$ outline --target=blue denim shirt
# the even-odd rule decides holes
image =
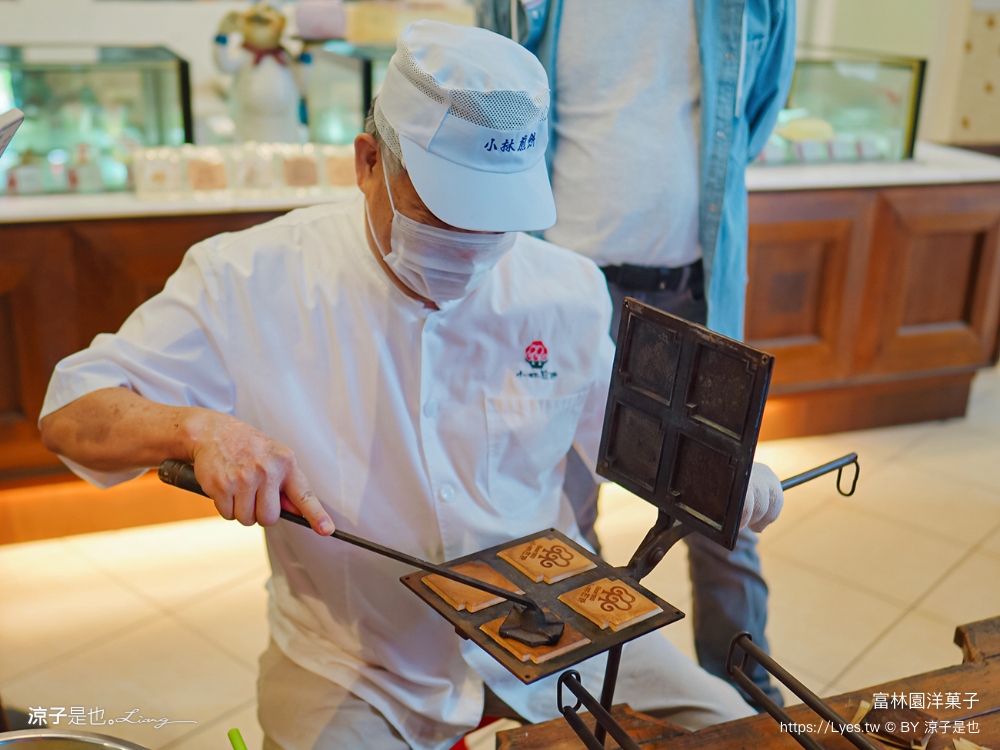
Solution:
[[[702,129],[700,141],[700,189],[699,238],[704,260],[709,308],[708,327],[733,338],[742,338],[747,274],[747,194],[745,184],[745,168],[765,145],[789,91],[794,64],[795,32],[795,0],[694,0],[702,75]],[[557,142],[554,125],[558,118],[556,54],[563,0],[519,0],[518,40],[536,54],[548,72],[551,90],[549,165]],[[484,27],[509,36],[511,29],[510,0],[476,0],[478,22]],[[625,11],[616,3],[608,3],[609,13]],[[608,44],[626,44],[629,40],[609,39]]]

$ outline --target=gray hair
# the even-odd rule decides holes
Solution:
[[[380,112],[376,113],[376,98],[372,102],[365,123],[365,132],[374,138],[380,151],[381,157],[385,165],[388,176],[394,177],[406,170],[402,160],[402,155],[396,153],[391,144],[399,143],[396,133],[381,114]]]

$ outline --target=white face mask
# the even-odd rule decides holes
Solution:
[[[484,234],[460,232],[431,227],[404,216],[395,209],[383,160],[383,171],[393,215],[391,234],[391,252],[384,254],[380,245],[366,204],[370,229],[374,240],[387,265],[402,282],[419,295],[436,303],[448,302],[464,297],[480,285],[499,260],[514,244],[517,235],[513,232]]]

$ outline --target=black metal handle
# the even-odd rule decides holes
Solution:
[[[674,519],[661,509],[656,523],[647,534],[633,555],[625,569],[630,577],[638,582],[651,572],[675,543],[695,529]],[[783,491],[789,489],[836,470],[838,471],[837,484],[838,491],[845,496],[853,495],[860,472],[857,453],[852,453],[782,481],[781,486]],[[850,490],[846,492],[841,488],[841,480],[843,469],[852,464],[856,467]]]
[[[854,495],[860,471],[857,453],[851,453],[828,463],[781,481],[781,486],[784,491],[836,470],[838,471],[837,484],[838,492],[844,496]],[[841,487],[843,469],[852,464],[856,467],[850,490],[845,492]]]
[[[437,574],[449,579],[540,611],[539,606],[529,598],[454,571],[446,567],[429,562],[339,530],[334,530],[332,537],[391,559]],[[161,464],[158,471],[159,479],[165,483],[206,497],[210,497],[203,489],[197,479],[192,465],[178,459],[168,459]],[[281,518],[307,528],[311,528],[308,520],[301,515],[283,509],[279,512]]]
[[[744,672],[748,657],[752,659],[783,684],[819,716],[837,727],[839,732],[860,750],[879,750],[877,746],[861,733],[854,731],[850,724],[817,695],[811,691],[753,642],[750,633],[742,632],[734,636],[730,644],[727,660],[727,672],[766,712],[786,727],[796,741],[808,750],[825,750],[819,743],[805,732],[798,729],[800,723],[794,721],[785,710],[768,697]],[[742,658],[737,665],[735,657],[737,648],[743,652]]]
[[[640,750],[640,746],[630,737],[626,731],[597,700],[582,686],[579,673],[574,670],[570,670],[560,675],[557,687],[557,703],[559,710],[577,735],[589,750],[604,750],[603,736],[600,740],[584,723],[578,712],[582,704],[593,716],[599,729],[608,733],[619,745],[622,750]],[[568,688],[577,698],[576,706],[565,705],[563,699],[563,687]]]

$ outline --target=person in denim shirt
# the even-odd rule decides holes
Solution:
[[[595,0],[476,0],[478,22],[484,27],[516,38],[539,58],[548,73],[552,91],[548,160],[560,219],[544,237],[593,258],[605,273],[615,309],[611,335],[617,334],[621,302],[628,295],[737,339],[742,338],[747,270],[747,197],[744,169],[765,144],[788,93],[794,64],[795,0],[634,0],[614,4]],[[732,553],[697,535],[687,537],[693,593],[693,625],[699,662],[710,672],[724,678],[729,640],[744,629],[766,648],[767,586],[762,576],[755,532],[744,528]],[[596,490],[578,457],[571,453],[565,490],[584,526],[592,525],[596,512]],[[781,703],[780,694],[759,666],[751,677],[773,699]]]

